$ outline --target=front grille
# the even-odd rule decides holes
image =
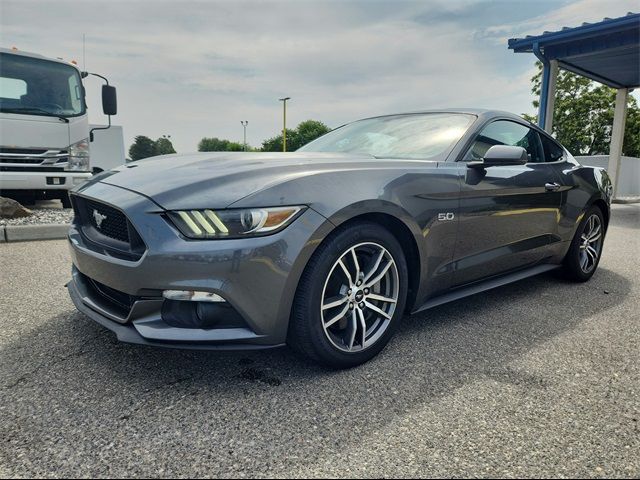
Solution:
[[[63,172],[65,171],[63,166],[48,167],[36,166],[23,166],[19,167],[15,166],[4,166],[0,165],[0,172],[38,172],[42,173],[45,172]]]
[[[83,199],[88,218],[93,226],[102,234],[110,238],[126,243],[130,243],[127,220],[125,216],[121,211],[102,203],[87,199]]]
[[[37,165],[43,162],[43,158],[22,158],[18,157],[16,158],[12,158],[0,157],[0,163],[5,164],[24,164]]]
[[[15,148],[7,147],[0,147],[0,154],[11,154],[34,155],[39,155],[44,153],[48,150],[44,149]]]
[[[75,215],[74,224],[78,227],[90,249],[100,253],[128,260],[135,260],[140,259],[146,248],[140,236],[126,216],[121,210],[96,200],[72,193],[71,198]]]
[[[124,310],[128,312],[131,308],[136,299],[134,297],[107,286],[88,277],[87,278],[97,293],[106,300],[114,304]]]
[[[119,318],[123,320],[127,319],[135,302],[140,298],[132,296],[107,286],[75,270],[74,275],[77,275],[79,280],[86,289],[86,293],[90,299],[100,307]]]
[[[20,165],[52,165],[58,163],[63,163],[68,161],[68,151],[61,149],[48,149],[20,148],[0,147],[0,164],[17,166]]]

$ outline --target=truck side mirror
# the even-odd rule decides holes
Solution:
[[[102,85],[102,100],[103,110],[104,114],[109,116],[117,114],[117,103],[116,88],[112,86],[108,85]]]

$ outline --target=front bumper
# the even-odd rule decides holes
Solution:
[[[92,172],[53,171],[49,172],[25,171],[23,172],[0,172],[0,190],[52,190],[67,191],[72,189],[77,186],[82,184],[91,178]]]
[[[72,279],[68,286],[71,298],[81,312],[116,333],[119,339],[126,342],[177,348],[227,349],[268,348],[285,344],[291,307],[300,275],[315,248],[331,228],[326,218],[309,208],[286,229],[273,235],[256,238],[225,240],[187,240],[163,216],[164,210],[146,197],[119,187],[101,183],[96,183],[81,190],[80,195],[105,203],[124,212],[144,242],[146,249],[139,259],[128,260],[110,256],[106,251],[97,251],[85,237],[79,225],[72,225],[69,232],[70,251],[73,263]],[[162,319],[163,290],[195,290],[212,292],[222,296],[247,325],[243,328],[175,328]],[[95,282],[132,298],[131,308],[124,312],[91,288]]]
[[[137,344],[149,346],[198,350],[251,350],[275,348],[285,345],[284,343],[271,345],[252,343],[251,335],[244,331],[227,331],[225,335],[229,338],[226,342],[217,335],[208,341],[206,339],[208,331],[185,332],[186,329],[175,328],[167,325],[159,318],[159,305],[139,305],[144,310],[148,308],[149,315],[146,319],[130,322],[124,324],[114,320],[108,310],[101,308],[99,304],[87,294],[87,285],[78,280],[79,274],[74,267],[73,279],[67,286],[71,299],[78,310],[85,315],[99,324],[115,333],[118,340],[125,343]],[[142,334],[156,329],[156,333],[148,338]],[[241,343],[244,336],[245,343]]]

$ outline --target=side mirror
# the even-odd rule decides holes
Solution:
[[[523,147],[503,145],[495,145],[490,147],[481,161],[468,162],[467,165],[470,168],[481,168],[495,166],[524,165],[528,162],[528,156],[527,152]]]
[[[108,85],[102,85],[102,99],[103,111],[105,115],[117,115],[117,103],[116,88],[112,86]]]

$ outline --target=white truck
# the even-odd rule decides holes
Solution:
[[[85,89],[82,81],[89,73],[80,71],[75,64],[13,49],[0,48],[0,196],[16,198],[28,202],[40,199],[60,199],[65,207],[71,207],[67,191],[91,178],[92,172],[106,169],[92,166],[92,141],[112,125],[110,116],[117,114],[116,92],[114,87],[109,85],[107,79],[99,75],[106,83],[102,88],[102,101],[104,114],[109,116],[109,125],[102,127],[90,127],[85,100]]]

